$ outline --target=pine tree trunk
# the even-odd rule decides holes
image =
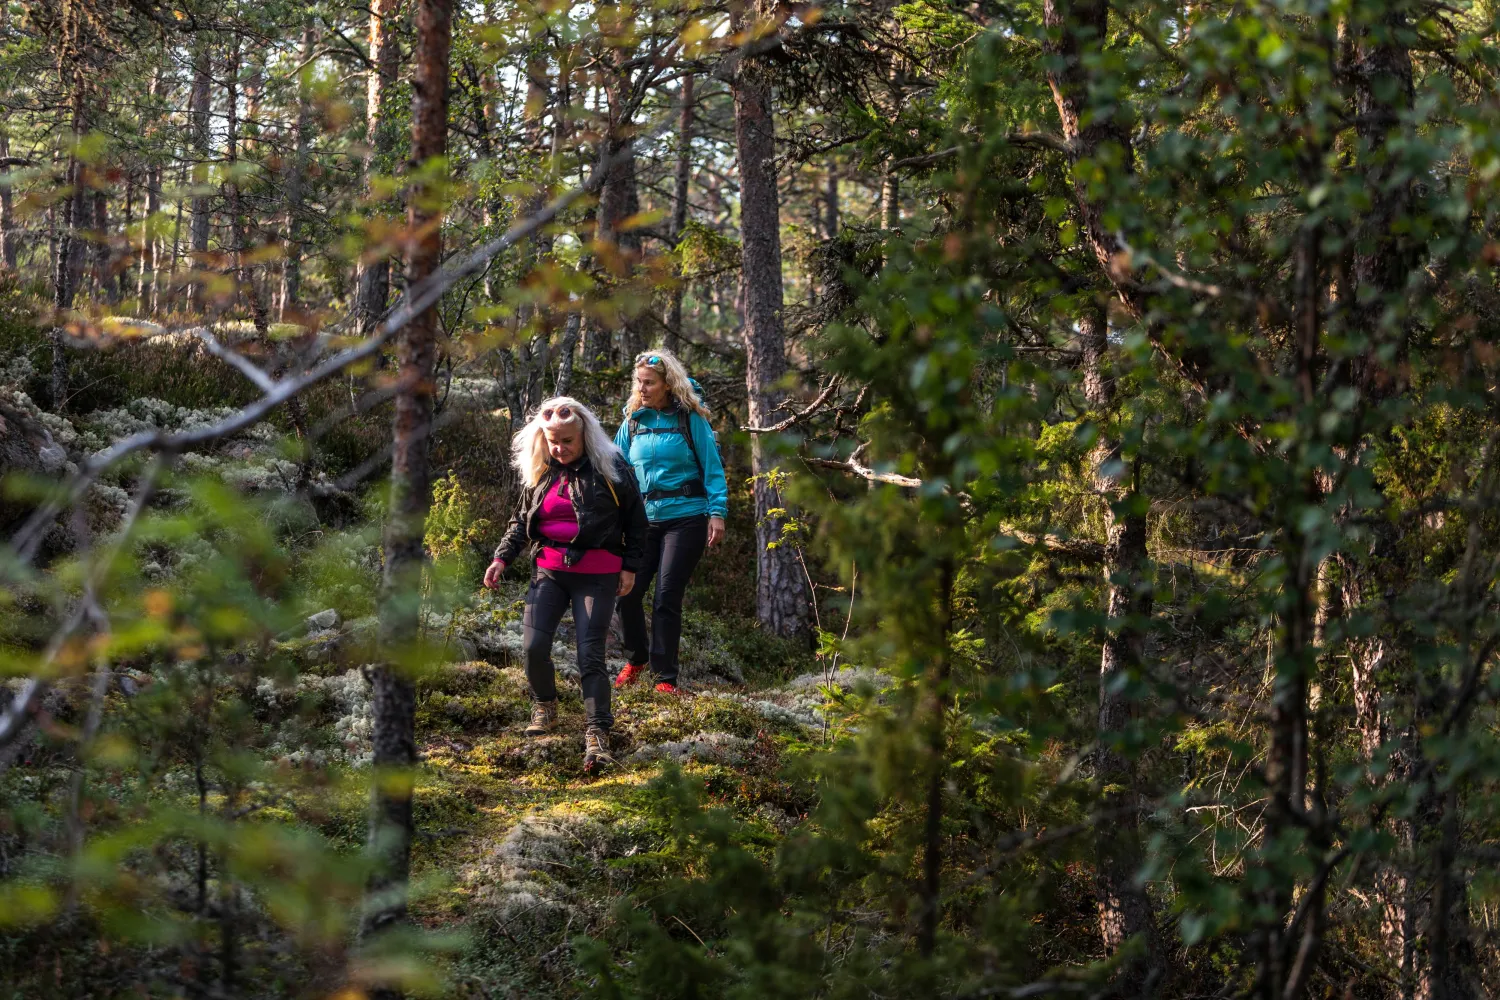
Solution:
[[[1136,881],[1144,858],[1139,826],[1137,779],[1133,762],[1110,746],[1111,741],[1126,730],[1133,714],[1127,699],[1117,688],[1124,675],[1139,672],[1143,661],[1142,634],[1133,620],[1150,616],[1152,603],[1144,517],[1133,502],[1119,442],[1108,434],[1114,403],[1114,387],[1106,369],[1107,317],[1102,303],[1091,303],[1079,320],[1084,394],[1101,433],[1092,458],[1096,491],[1106,502],[1105,584],[1107,624],[1101,651],[1095,777],[1102,790],[1101,806],[1111,814],[1110,823],[1101,826],[1095,840],[1096,890],[1101,940],[1107,955],[1113,955],[1132,938],[1143,937],[1147,947],[1146,959],[1124,970],[1118,985],[1128,996],[1141,989],[1160,961],[1161,945],[1149,899]]]
[[[139,249],[140,257],[136,294],[141,312],[148,316],[155,315],[156,305],[154,292],[160,242],[155,233],[155,219],[161,208],[161,167],[153,165],[148,168],[145,180],[145,196],[142,219],[142,236]]]
[[[13,274],[18,270],[18,251],[14,217],[13,193],[10,183],[0,184],[0,263]],[[8,3],[0,3],[0,34],[9,35],[10,24]],[[11,153],[9,135],[0,131],[0,157],[9,157]],[[2,169],[8,173],[12,169],[8,166]]]
[[[778,384],[787,371],[784,342],[782,273],[772,91],[767,72],[752,59],[740,64],[733,86],[736,141],[741,190],[742,259],[741,294],[743,302],[749,423],[762,427],[774,421],[774,412],[783,397]],[[778,493],[768,476],[776,467],[764,436],[756,435],[752,447],[757,543],[757,617],[766,628],[780,636],[808,635],[810,628],[808,585],[794,546],[770,544],[781,539],[782,521],[769,513],[780,505]],[[744,31],[743,14],[734,15],[731,31]]]
[[[238,113],[239,91],[239,77],[241,69],[241,41],[237,35],[231,43],[227,59],[225,89],[227,116],[225,157],[229,173],[225,186],[226,201],[230,219],[234,269],[237,287],[236,296],[248,296],[254,328],[258,337],[264,341],[269,335],[269,316],[259,283],[255,279],[253,267],[247,262],[247,253],[250,249],[247,222],[243,209],[243,197],[237,173],[240,118]]]
[[[85,171],[82,163],[75,156],[69,155],[63,180],[70,194],[63,199],[53,277],[54,307],[59,323],[72,305],[83,274],[86,246],[80,229],[86,224],[89,205]],[[50,387],[54,412],[66,411],[69,392],[68,356],[62,328],[55,326],[49,335],[51,351],[51,376]],[[75,75],[71,100],[71,133],[75,146],[83,140],[88,128],[84,82]]]
[[[689,200],[692,171],[692,131],[693,127],[695,78],[690,72],[684,77],[680,94],[682,105],[680,114],[672,224],[672,238],[674,249],[679,248],[684,236],[689,212]],[[666,326],[665,348],[676,356],[681,353],[682,314],[684,295],[680,266],[677,274],[678,282],[672,289],[668,320]]]
[[[280,299],[280,320],[285,321],[300,310],[301,273],[303,250],[303,217],[312,115],[310,81],[310,64],[316,43],[315,21],[309,17],[304,20],[300,57],[304,68],[299,75],[294,158],[287,182],[287,233]]]
[[[13,191],[10,182],[0,183],[0,261],[7,270],[14,274],[18,266],[18,241],[15,225]],[[0,157],[9,157],[11,153],[9,135],[0,134]],[[2,169],[7,173],[13,169],[8,166]]]
[[[579,341],[581,321],[581,314],[575,311],[568,314],[564,334],[558,349],[559,362],[553,394],[559,396],[569,395],[574,367],[574,359]]]
[[[401,653],[416,644],[419,634],[424,525],[430,501],[430,458],[438,313],[434,305],[412,321],[398,338],[391,497],[384,541],[384,567],[380,608],[380,635],[384,662],[369,671],[373,690],[373,764],[377,773],[396,776],[375,784],[369,830],[369,848],[378,868],[368,887],[362,932],[368,936],[404,919],[413,827],[410,776],[416,764],[414,682],[398,665]],[[452,0],[420,0],[416,3],[412,115],[412,163],[416,166],[446,155]],[[417,196],[407,209],[410,231],[421,234],[410,251],[407,266],[408,288],[415,287],[439,269],[442,238],[436,213]]]
[[[210,118],[212,74],[211,47],[207,41],[199,41],[195,55],[189,114],[193,161],[192,179],[194,190],[191,200],[191,217],[189,229],[189,250],[194,268],[206,268],[210,225],[210,199],[205,190],[209,177],[210,143]],[[204,284],[201,280],[189,279],[187,306],[189,314],[201,314],[205,306]]]
[[[888,166],[884,173],[880,195],[881,218],[879,223],[883,229],[890,231],[899,230],[901,225],[900,206],[900,181],[895,171]]]
[[[92,227],[94,231],[94,268],[97,286],[104,301],[112,306],[120,302],[120,284],[117,276],[114,272],[115,258],[114,246],[111,235],[108,201],[108,193],[98,189],[94,194],[94,219]],[[127,207],[131,191],[127,185]],[[128,216],[124,222],[128,227]]]
[[[622,232],[622,223],[639,212],[637,159],[632,151],[614,161],[601,190],[597,216],[599,225],[598,232],[601,243],[612,245],[619,254],[623,275],[628,277],[640,255],[641,243],[640,233],[632,228]],[[609,352],[609,361],[626,365],[645,346],[639,320],[628,316],[618,330],[618,349]],[[616,153],[625,148],[626,138],[617,138],[611,142],[611,149]],[[627,121],[616,128],[621,131],[629,125]]]
[[[370,59],[374,67],[369,73],[367,89],[367,129],[370,152],[365,164],[367,184],[374,177],[393,168],[391,161],[395,151],[394,117],[387,105],[388,92],[394,87],[399,70],[400,47],[396,32],[401,0],[371,0],[369,31]],[[385,311],[390,291],[390,261],[384,255],[365,263],[360,272],[356,296],[356,323],[360,331],[368,333]]]
[[[826,237],[830,239],[837,237],[839,232],[840,219],[839,176],[836,161],[830,160],[826,177],[826,185],[824,198],[826,210]]]

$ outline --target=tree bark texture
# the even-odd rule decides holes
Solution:
[[[901,225],[900,206],[900,178],[894,170],[887,168],[882,181],[880,196],[880,227],[886,230],[899,230]]]
[[[13,197],[12,186],[8,183],[2,183],[0,187],[0,263],[13,274],[18,268],[18,256],[17,235],[15,229]],[[0,4],[0,32],[8,35],[10,27],[9,4]],[[7,157],[11,155],[9,134],[0,132],[0,157]],[[11,168],[7,167],[4,172],[9,172]]]
[[[1106,501],[1104,567],[1107,623],[1101,649],[1095,776],[1103,790],[1101,804],[1113,817],[1095,836],[1096,892],[1101,940],[1107,953],[1113,955],[1132,938],[1143,937],[1147,946],[1146,960],[1124,970],[1119,985],[1128,995],[1140,990],[1161,963],[1162,947],[1149,897],[1137,881],[1144,859],[1139,820],[1139,797],[1134,762],[1110,745],[1129,725],[1134,711],[1117,685],[1144,665],[1143,636],[1136,622],[1151,615],[1152,601],[1144,515],[1136,509],[1119,441],[1109,434],[1115,390],[1107,369],[1107,314],[1101,302],[1088,305],[1079,321],[1084,394],[1101,433],[1092,458],[1096,491]]]
[[[86,224],[90,203],[88,197],[88,175],[82,162],[71,151],[66,162],[64,181],[68,193],[63,200],[53,278],[54,304],[58,323],[72,306],[83,275],[86,251],[82,228]],[[65,412],[70,389],[67,352],[62,330],[55,326],[49,336],[51,351],[51,392],[53,409],[57,412]],[[75,146],[83,140],[89,128],[85,84],[79,73],[75,73],[71,98],[71,132]]]
[[[778,384],[787,372],[783,318],[783,285],[771,83],[765,69],[752,59],[741,62],[733,84],[735,129],[741,189],[742,265],[741,279],[749,423],[755,426],[768,426],[784,396]],[[810,625],[808,586],[794,547],[780,544],[782,521],[769,513],[780,505],[777,490],[767,477],[776,467],[764,436],[756,435],[752,445],[757,543],[757,615],[762,624],[778,636],[807,635]],[[743,23],[732,23],[732,31],[744,31]]]
[[[143,208],[142,231],[137,287],[137,296],[141,310],[149,316],[157,313],[156,287],[159,264],[160,241],[155,232],[156,218],[161,209],[161,166],[153,164],[149,167],[145,181],[145,202]]]
[[[692,171],[691,145],[693,125],[695,78],[690,72],[684,77],[680,93],[681,107],[675,171],[675,184],[672,223],[672,238],[674,250],[679,248],[685,233],[689,211],[689,200]],[[664,347],[676,356],[681,351],[682,317],[684,294],[679,266],[678,282],[672,289]]]
[[[254,271],[247,258],[251,247],[240,182],[237,174],[240,121],[238,107],[240,94],[239,79],[241,68],[241,40],[236,36],[230,44],[226,66],[225,94],[227,112],[225,156],[228,172],[224,187],[233,244],[233,262],[236,284],[236,298],[247,296],[256,335],[264,340],[269,337],[269,316],[259,283],[255,280]]]
[[[825,182],[824,202],[826,211],[826,238],[832,239],[838,236],[840,224],[839,174],[836,161],[830,160],[828,166]]]
[[[303,247],[304,212],[312,126],[312,114],[309,64],[312,59],[317,37],[314,20],[310,17],[304,21],[300,56],[304,65],[299,78],[294,157],[287,179],[287,233],[280,299],[280,318],[284,321],[297,314],[300,306]]]
[[[18,266],[18,238],[15,226],[13,193],[11,183],[0,183],[0,261],[6,269],[14,273]],[[8,135],[0,134],[0,157],[10,157],[10,140]],[[12,168],[7,167],[4,172],[9,172]]]
[[[210,200],[206,192],[211,155],[210,140],[210,118],[212,71],[212,51],[208,42],[201,42],[195,52],[189,114],[192,149],[195,160],[192,172],[193,189],[189,233],[189,248],[194,267],[203,268],[207,266],[210,223]],[[204,310],[204,282],[190,279],[187,306],[189,313],[198,314]]]
[[[424,525],[430,502],[430,458],[438,313],[434,305],[410,323],[399,338],[394,421],[390,507],[385,531],[380,630],[385,662],[372,669],[373,705],[373,762],[377,775],[371,811],[369,843],[378,867],[369,887],[363,929],[366,936],[404,919],[412,833],[411,772],[416,763],[414,682],[392,655],[412,648],[419,636]],[[443,156],[446,151],[452,0],[420,0],[416,3],[412,117],[412,158],[414,166]],[[441,260],[440,213],[419,193],[409,199],[408,224],[415,237],[407,261],[408,286],[414,286],[438,270]]]
[[[398,75],[400,53],[396,30],[402,0],[372,0],[370,8],[369,41],[370,60],[374,68],[369,74],[367,89],[367,139],[370,151],[365,164],[367,180],[391,169],[396,143],[394,117],[387,105],[387,96]],[[361,332],[368,333],[385,310],[390,291],[390,260],[383,255],[367,261],[360,270],[356,296],[356,323]]]

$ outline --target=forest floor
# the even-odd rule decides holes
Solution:
[[[614,765],[595,778],[582,770],[584,725],[568,620],[560,628],[554,657],[559,670],[560,719],[552,736],[525,737],[531,702],[518,656],[520,591],[514,584],[508,593],[481,595],[451,628],[451,641],[461,657],[477,645],[486,659],[457,659],[432,668],[419,685],[418,740],[422,764],[415,795],[418,836],[413,858],[414,918],[429,931],[462,931],[462,943],[443,965],[459,996],[572,996],[578,988],[574,937],[606,933],[619,905],[643,884],[681,872],[681,859],[674,858],[662,790],[652,781],[674,766],[705,790],[706,804],[729,810],[754,842],[767,850],[805,819],[814,799],[810,781],[796,778],[796,762],[825,751],[834,735],[823,722],[842,692],[870,689],[885,678],[860,670],[816,671],[812,659],[767,646],[752,623],[689,611],[684,638],[683,694],[658,694],[645,680],[614,694]],[[339,810],[351,826],[359,824],[352,800]],[[759,663],[736,660],[757,650],[771,654]],[[611,671],[624,665],[611,649]],[[315,632],[303,644],[327,642]]]

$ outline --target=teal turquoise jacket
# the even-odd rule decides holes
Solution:
[[[630,423],[633,418],[644,428],[675,428],[678,424],[678,414],[675,408],[667,411],[643,408],[628,416],[619,427],[614,439],[634,470],[642,495],[654,490],[673,490],[700,478],[699,467],[680,433],[639,433],[631,438]],[[659,522],[706,514],[711,517],[725,517],[727,513],[727,483],[713,428],[700,414],[692,412],[688,423],[702,468],[702,480],[706,496],[674,497],[646,501],[648,521]]]

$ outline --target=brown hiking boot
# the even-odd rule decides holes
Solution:
[[[530,724],[525,728],[525,736],[542,736],[550,733],[556,724],[558,715],[558,705],[557,700],[546,702],[534,701]]]
[[[583,767],[585,774],[592,776],[597,775],[614,763],[610,750],[610,735],[608,730],[591,726],[585,732],[585,751]]]

